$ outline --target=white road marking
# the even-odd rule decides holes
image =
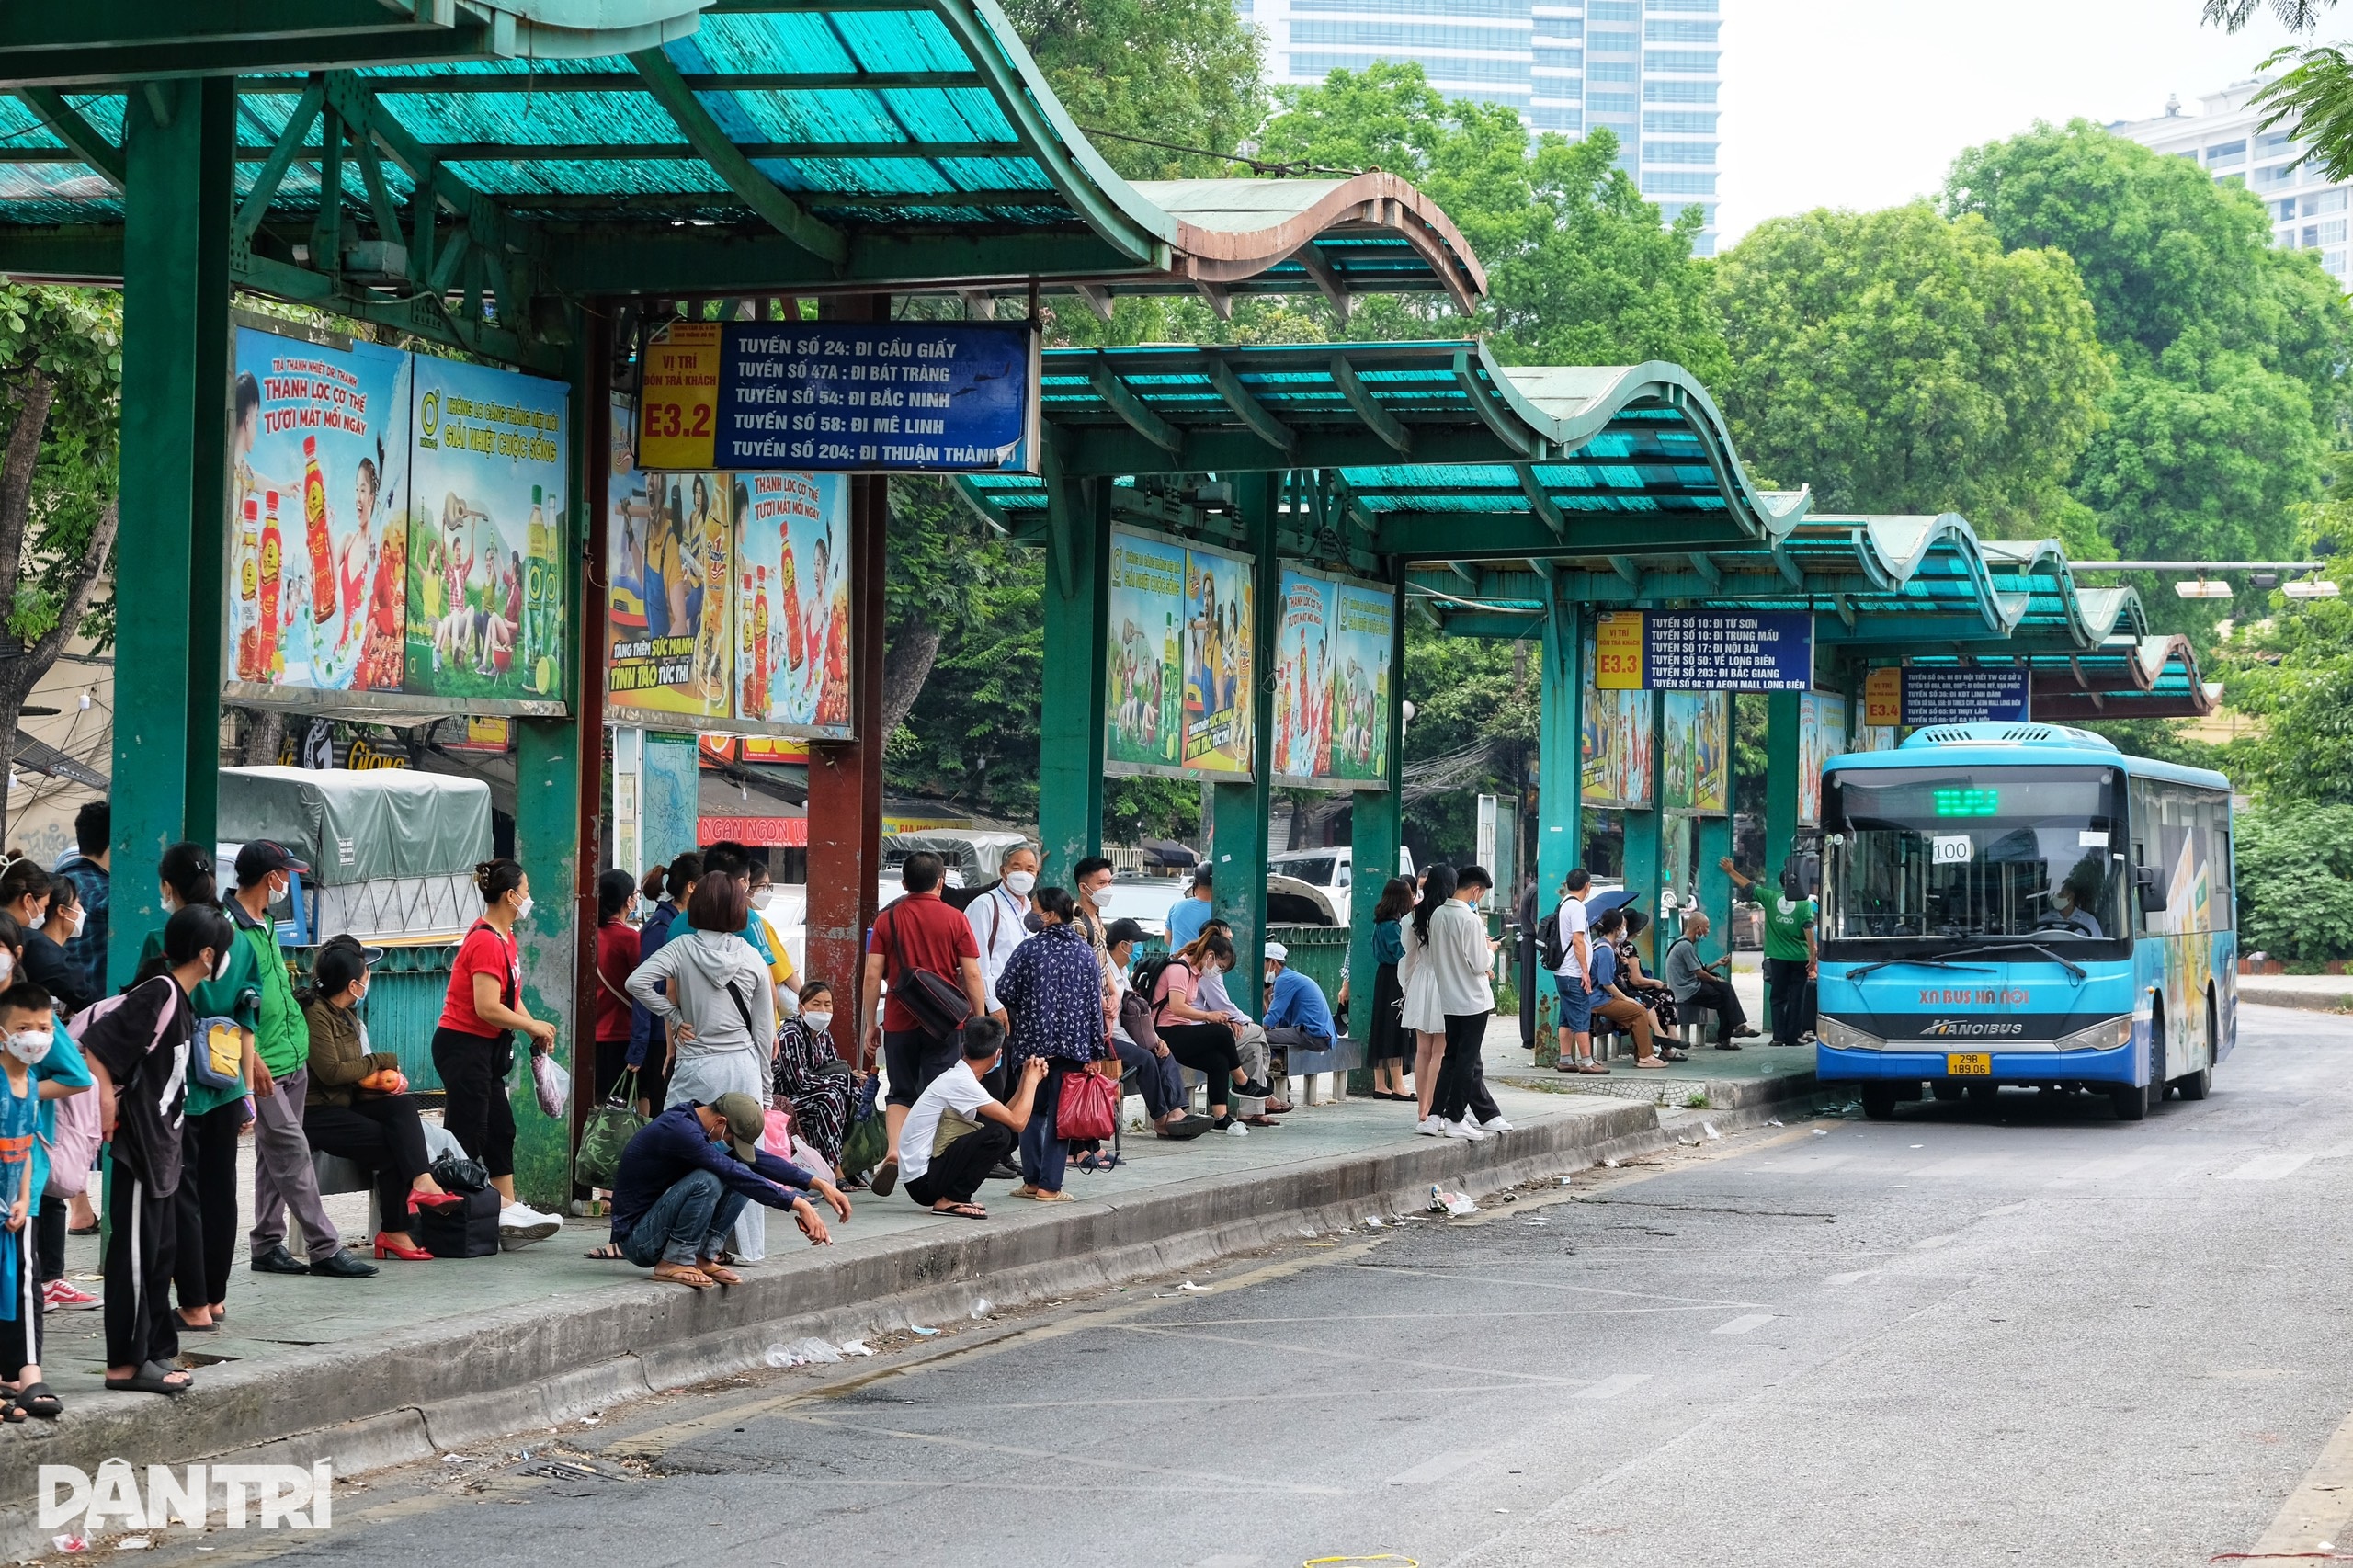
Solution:
[[[2154,1163],[2160,1157],[2156,1154],[2143,1153],[2108,1157],[2088,1162],[2062,1173],[2062,1179],[2091,1180],[2114,1178],[2131,1174]]]
[[[1484,1450],[1448,1450],[1439,1453],[1408,1470],[1388,1478],[1387,1485],[1422,1485],[1443,1480],[1472,1465],[1483,1457]]]
[[[2311,1153],[2278,1153],[2256,1156],[2221,1176],[2223,1180],[2265,1181],[2279,1179],[2292,1173],[2313,1158]]]
[[[2297,1488],[2283,1504],[2270,1527],[2250,1550],[2253,1555],[2311,1553],[2323,1549],[2320,1543],[2345,1540],[2347,1528],[2353,1527],[2353,1415],[2348,1415],[2336,1431]]]
[[[2021,1201],[1997,1207],[1983,1212],[1980,1219],[1987,1219],[2005,1216],[2022,1211],[2029,1206],[2027,1202]]]
[[[1864,1269],[1836,1274],[1827,1278],[1824,1282],[1827,1286],[1839,1287],[1853,1283],[1870,1277],[1876,1273],[1877,1269]]]
[[[1775,1321],[1776,1314],[1767,1313],[1754,1313],[1737,1317],[1720,1325],[1711,1332],[1716,1335],[1745,1335]]]
[[[1649,1374],[1617,1374],[1598,1381],[1570,1396],[1581,1400],[1602,1400],[1611,1398],[1630,1391],[1649,1380]]]

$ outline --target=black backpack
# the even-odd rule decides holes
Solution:
[[[1162,953],[1147,957],[1135,966],[1131,974],[1131,984],[1134,994],[1142,997],[1151,1009],[1154,1020],[1157,1022],[1160,1008],[1154,997],[1160,979],[1171,965],[1180,961],[1173,953]]]
[[[1539,921],[1536,928],[1541,966],[1548,971],[1557,971],[1566,959],[1566,953],[1561,939],[1558,906]]]

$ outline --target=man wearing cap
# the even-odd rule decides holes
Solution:
[[[708,1105],[689,1100],[668,1108],[635,1133],[621,1153],[613,1183],[611,1244],[628,1261],[653,1270],[653,1278],[698,1289],[741,1283],[741,1277],[718,1263],[730,1232],[748,1202],[790,1211],[813,1245],[828,1244],[827,1226],[807,1194],[815,1192],[846,1221],[851,1206],[834,1184],[760,1148],[766,1119],[765,1107],[750,1095],[728,1092]]]
[[[1268,999],[1262,1022],[1270,1046],[1286,1057],[1290,1048],[1313,1051],[1328,1051],[1335,1042],[1336,1028],[1327,1000],[1317,983],[1311,977],[1288,968],[1288,949],[1282,943],[1269,941],[1264,949]]]
[[[256,839],[243,846],[236,858],[237,892],[222,906],[255,955],[259,992],[251,1086],[254,1098],[255,1216],[249,1238],[251,1267],[256,1272],[358,1278],[376,1275],[377,1267],[347,1253],[322,1205],[303,1120],[308,1089],[309,1030],[295,996],[268,907],[286,894],[292,874],[309,871],[280,843]],[[289,1207],[304,1237],[310,1261],[307,1265],[292,1256],[286,1246],[286,1216]]]

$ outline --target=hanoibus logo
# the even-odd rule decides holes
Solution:
[[[153,1465],[146,1466],[144,1488],[130,1462],[111,1458],[102,1462],[94,1475],[74,1466],[40,1465],[38,1473],[38,1525],[43,1530],[73,1528],[87,1537],[119,1530],[160,1530],[177,1525],[201,1531],[213,1523],[217,1494],[219,1521],[230,1528],[325,1530],[332,1521],[332,1466],[324,1460],[305,1467],[280,1464]]]

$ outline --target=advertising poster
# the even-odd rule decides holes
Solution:
[[[1663,809],[1715,816],[1724,815],[1728,810],[1730,762],[1730,696],[1724,692],[1667,694],[1663,697]]]
[[[819,738],[848,738],[852,733],[848,642],[851,608],[846,559],[849,530],[847,481],[835,474],[763,472],[728,475],[731,507],[737,520],[735,622],[736,716],[746,722],[787,728]]]
[[[1582,800],[1588,805],[1641,809],[1650,808],[1653,756],[1652,695],[1648,690],[1603,689],[1589,682],[1584,695],[1582,733]],[[1591,641],[1587,642],[1586,668],[1597,669]]]
[[[1819,823],[1822,768],[1828,759],[1846,751],[1848,704],[1843,697],[1809,691],[1800,696],[1800,744],[1799,819],[1801,825],[1815,825]]]
[[[363,341],[330,347],[240,325],[235,331],[226,677],[233,684],[316,691],[397,691],[404,681],[405,529],[396,525],[407,502],[410,355]]]
[[[421,355],[414,357],[405,691],[444,699],[555,705],[565,691],[563,551],[567,437],[566,389],[561,382]]]
[[[1388,700],[1394,595],[1386,587],[1295,568],[1283,572],[1274,710],[1274,772],[1287,782],[1317,785],[1382,784],[1386,779]]]
[[[1108,616],[1106,760],[1115,769],[1243,779],[1249,776],[1253,741],[1251,704],[1252,563],[1246,558],[1179,540],[1114,528],[1111,533],[1110,602]]]
[[[730,616],[734,564],[733,477],[716,473],[636,471],[626,486],[616,472],[608,551],[610,581],[610,700],[615,707],[708,718],[725,718],[732,712]]]

